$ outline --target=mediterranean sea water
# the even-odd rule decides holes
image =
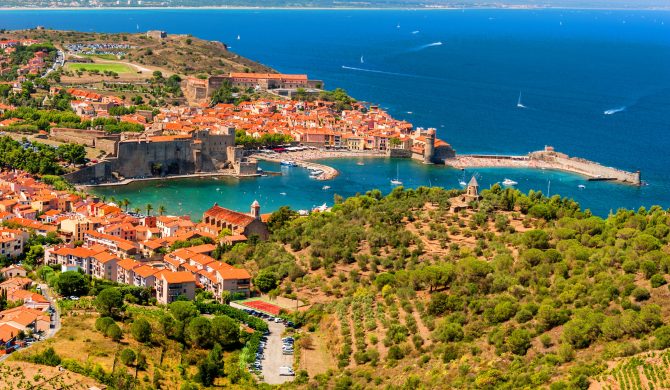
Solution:
[[[132,32],[158,29],[226,42],[234,51],[286,73],[307,73],[312,78],[324,80],[327,88],[341,87],[360,100],[378,103],[393,115],[424,127],[436,127],[439,137],[452,144],[459,153],[526,153],[552,144],[557,150],[627,170],[640,170],[647,185],[639,188],[613,183],[588,182],[579,176],[557,172],[513,169],[477,169],[466,174],[476,174],[483,188],[507,178],[517,181],[521,190],[534,189],[570,197],[601,216],[620,207],[635,208],[657,204],[670,208],[670,38],[670,12],[657,11],[513,10],[474,10],[456,11],[420,10],[177,10],[1,11],[0,28],[15,29],[42,25],[51,28],[106,32]],[[97,193],[130,199],[136,207],[165,205],[169,211],[199,214],[214,202],[243,211],[256,198],[267,212],[285,204],[301,209],[332,202],[334,193],[347,196],[374,188],[391,191],[389,180],[398,174],[406,186],[426,185],[456,187],[464,173],[448,168],[397,160],[365,159],[363,167],[353,159],[330,161],[342,174],[331,182],[313,182],[302,169],[292,168],[283,176],[252,179],[184,180],[97,189]],[[264,169],[279,170],[279,166],[263,163]],[[526,109],[517,108],[519,94]]]

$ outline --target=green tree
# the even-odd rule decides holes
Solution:
[[[169,304],[168,309],[177,321],[187,322],[191,319],[198,316],[199,312],[197,308],[193,302],[187,301],[176,301]]]
[[[138,319],[134,320],[131,326],[131,333],[136,340],[141,343],[146,343],[151,340],[152,328],[150,324],[147,320],[143,318]]]
[[[113,323],[108,326],[105,333],[108,338],[109,336],[112,340],[116,341],[120,341],[123,337],[123,334],[121,328],[115,323]]]
[[[136,354],[133,350],[129,348],[124,348],[121,352],[119,356],[122,363],[126,365],[126,366],[130,366],[135,363],[136,358]]]
[[[213,341],[220,344],[223,348],[237,345],[240,341],[240,327],[238,322],[227,316],[215,316],[211,322],[211,336]]]
[[[76,296],[78,297],[87,294],[89,285],[88,281],[85,276],[78,272],[74,271],[68,271],[59,275],[55,285],[55,290],[63,296]]]
[[[203,348],[209,346],[211,343],[211,324],[210,320],[204,317],[196,317],[191,320],[188,324],[186,330],[186,334],[190,343],[191,344],[196,347]]]
[[[115,288],[106,288],[99,293],[95,300],[95,305],[97,309],[101,316],[116,317],[123,309],[124,302],[123,297],[119,289]]]
[[[262,292],[268,292],[276,288],[278,284],[278,279],[277,274],[268,270],[261,270],[254,280],[254,285]]]

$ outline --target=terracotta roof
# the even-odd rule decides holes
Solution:
[[[4,325],[0,325],[0,341],[6,342],[14,338],[18,334],[20,330],[12,326],[5,324]]]
[[[231,210],[215,205],[204,213],[205,216],[209,216],[214,218],[218,220],[222,220],[235,225],[244,227],[248,225],[255,220],[252,216],[242,213]]]
[[[167,282],[170,283],[186,283],[191,282],[195,283],[195,277],[192,273],[183,271],[181,272],[175,272],[165,270],[161,271],[159,276]]]
[[[133,269],[133,272],[143,278],[146,278],[150,276],[154,275],[160,271],[160,270],[157,269],[146,265],[140,265],[142,266]]]
[[[252,277],[247,270],[238,268],[231,267],[231,268],[222,269],[217,271],[223,279],[249,279]]]

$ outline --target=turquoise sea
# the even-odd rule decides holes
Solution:
[[[43,25],[51,28],[111,32],[158,29],[226,42],[234,51],[288,73],[300,72],[325,81],[327,88],[342,87],[358,99],[378,103],[395,116],[409,120],[417,126],[432,127],[460,153],[526,153],[548,144],[564,152],[628,170],[640,170],[648,185],[639,188],[612,183],[591,183],[576,175],[547,171],[488,169],[474,170],[484,188],[507,177],[518,181],[520,190],[534,189],[574,198],[601,216],[620,207],[635,208],[657,204],[670,208],[670,35],[670,12],[657,11],[513,10],[468,10],[462,11],[417,10],[121,10],[55,11],[1,11],[0,28],[16,29]],[[130,198],[136,205],[163,204],[172,212],[199,213],[214,202],[244,211],[257,198],[267,212],[284,204],[305,209],[325,202],[332,204],[333,192],[345,196],[375,188],[390,191],[389,179],[399,174],[406,186],[430,185],[456,187],[463,174],[459,171],[405,161],[379,159],[366,161],[364,166],[356,165],[356,159],[330,162],[343,173],[330,183],[312,181],[301,169],[290,170],[285,176],[237,180],[187,180],[122,187],[99,189],[99,193]],[[527,110],[515,107],[520,93]],[[264,165],[273,171],[279,166]],[[325,183],[333,188],[321,189]]]

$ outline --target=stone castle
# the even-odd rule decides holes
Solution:
[[[235,175],[256,175],[257,165],[255,161],[249,161],[244,158],[242,147],[235,147],[235,131],[233,127],[219,130],[197,130],[192,135],[160,136],[148,136],[144,134],[132,139],[122,139],[115,143],[114,150],[102,161],[65,176],[70,182],[80,184],[90,184],[119,181],[126,179],[139,178],[162,177],[170,175],[179,175],[220,172],[225,171]]]

